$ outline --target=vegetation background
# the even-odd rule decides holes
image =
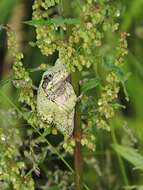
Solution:
[[[122,91],[120,94],[120,102],[127,107],[121,110],[113,119],[111,123],[113,129],[111,133],[100,130],[97,135],[96,146],[96,150],[93,157],[88,156],[88,162],[90,161],[88,168],[85,163],[84,174],[84,179],[90,189],[103,190],[119,190],[123,188],[126,189],[136,189],[143,190],[143,178],[142,174],[143,168],[143,10],[143,0],[116,0],[121,11],[119,20],[120,26],[120,30],[130,33],[130,37],[128,39],[128,45],[129,53],[125,61],[125,68],[127,73],[130,73],[127,84],[127,89],[129,97],[129,102],[125,100]],[[25,54],[24,65],[27,68],[35,68],[42,62],[48,61],[49,62],[54,60],[55,58],[51,56],[48,59],[41,55],[40,51],[36,48],[31,48],[27,43],[35,39],[35,34],[33,28],[23,23],[23,21],[30,20],[32,13],[32,0],[0,0],[0,23],[5,24],[9,23],[15,31],[20,45]],[[11,122],[9,114],[13,114],[11,107],[8,102],[7,95],[17,106],[17,93],[11,83],[11,70],[12,60],[7,55],[7,42],[5,32],[1,31],[0,34],[0,90],[5,92],[6,96],[0,96],[0,127],[6,126],[6,130],[8,131],[7,136],[11,134],[10,129],[14,126],[20,128],[23,139],[26,134],[24,129],[26,124],[20,119],[16,117],[11,127]],[[44,172],[44,167],[50,170],[54,167],[55,163],[60,166],[61,170],[65,170],[65,166],[57,158],[56,160],[52,154],[51,159],[47,160],[46,163],[40,166],[43,172],[40,176],[36,175],[33,171],[33,178],[36,184],[36,189],[56,190],[56,186],[52,188],[48,188],[48,186],[42,186],[46,175],[52,175],[45,171]],[[35,82],[38,86],[40,74],[35,72],[33,75]],[[9,188],[4,185],[2,181],[0,181],[1,190]],[[129,145],[132,149],[126,149],[125,145]],[[72,163],[72,159],[68,157],[68,161]],[[119,147],[114,144],[123,144]],[[134,170],[134,166],[139,169]],[[113,37],[113,44],[114,42],[114,35]],[[59,140],[54,139],[55,142]],[[53,175],[57,176],[55,172]],[[137,149],[138,153],[134,150]],[[0,154],[2,154],[1,149]]]

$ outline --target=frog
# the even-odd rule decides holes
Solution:
[[[55,64],[56,65],[52,66],[44,72],[38,89],[37,98],[37,111],[39,116],[42,121],[46,123],[52,127],[54,126],[65,138],[68,138],[72,136],[74,128],[74,121],[75,109],[77,101],[77,96],[71,83],[70,82],[69,78],[70,74],[66,66],[66,65],[61,63],[60,59],[58,59]]]

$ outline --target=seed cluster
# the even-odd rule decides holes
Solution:
[[[106,84],[102,91],[101,96],[98,101],[98,114],[96,122],[98,128],[102,128],[105,129],[110,130],[109,126],[108,125],[108,120],[114,116],[115,112],[114,104],[118,97],[118,95],[120,88],[119,83],[120,85],[120,80],[116,73],[112,71],[112,72],[109,73],[106,78]],[[128,34],[124,32],[125,33],[121,33],[119,47],[117,47],[117,56],[114,62],[114,65],[118,68],[120,68],[122,65],[124,60],[124,56],[127,55],[128,51],[127,50],[127,43],[126,38],[128,35]]]
[[[29,73],[27,72],[23,66],[22,59],[23,59],[23,55],[19,50],[19,48],[17,44],[16,43],[16,34],[10,29],[9,28],[7,32],[8,38],[8,46],[9,54],[13,57],[14,61],[13,67],[14,77],[14,83],[17,89],[18,87],[18,89],[22,88],[22,91],[21,89],[20,94],[19,101],[26,104],[31,107],[31,108],[34,112],[35,108],[34,95],[32,88],[32,81],[30,77],[29,78]]]
[[[0,129],[0,148],[1,152],[0,157],[0,180],[1,182],[5,181],[8,185],[7,189],[11,188],[15,190],[34,190],[34,182],[31,176],[32,175],[26,176],[25,171],[26,166],[24,161],[19,159],[20,155],[19,147],[22,146],[22,140],[20,136],[20,132],[17,126],[17,117],[15,122],[14,115],[13,113],[12,115],[12,110],[10,110],[6,112],[0,110],[0,121],[2,125]],[[6,122],[4,121],[5,119],[6,117]]]
[[[102,6],[94,5],[92,0],[87,2],[82,8],[80,17],[81,15],[80,23],[73,26],[71,30],[70,35],[68,34],[68,30],[69,26],[65,25],[56,26],[56,25],[52,24],[48,26],[36,26],[36,33],[37,35],[36,40],[37,38],[36,44],[40,49],[43,54],[48,56],[57,50],[59,53],[59,57],[62,63],[66,64],[68,66],[69,70],[73,72],[77,69],[80,71],[85,67],[88,68],[94,63],[93,54],[95,53],[95,49],[98,49],[102,45],[103,33],[102,31],[105,31],[110,28],[113,31],[117,30],[119,24],[114,24],[112,19],[106,21],[106,17],[113,15],[111,18],[117,16],[115,10],[108,5]],[[33,9],[33,19],[47,19],[51,17],[47,14],[48,5],[39,0],[34,2]],[[64,37],[60,34],[65,34]],[[69,37],[67,38],[67,34]]]

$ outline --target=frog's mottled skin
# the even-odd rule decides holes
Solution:
[[[64,136],[69,137],[72,135],[74,126],[74,112],[77,98],[73,88],[71,84],[69,83],[67,79],[69,75],[68,71],[67,71],[66,67],[57,60],[57,61],[53,67],[49,69],[43,74],[38,91],[37,100],[37,110],[42,120],[47,123],[52,125],[53,124]]]

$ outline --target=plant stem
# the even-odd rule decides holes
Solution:
[[[74,158],[75,176],[75,180],[76,190],[81,190],[82,188],[82,160],[81,145],[80,141],[81,137],[81,118],[79,106],[79,103],[77,103],[75,111],[74,126],[74,137],[76,142],[74,154]],[[79,78],[80,74],[77,70],[77,72],[71,74],[71,82],[75,91],[76,95],[78,96],[80,95],[79,82]],[[71,1],[67,0],[62,0],[63,12],[64,16],[67,18],[72,16],[71,5],[70,6]],[[67,33],[68,31],[67,38],[70,34],[71,32],[71,28],[69,25],[68,28]],[[85,188],[87,188],[86,186]]]
[[[82,133],[81,128],[81,117],[79,107],[79,103],[77,103],[75,111],[75,115],[74,122],[75,122],[74,129],[74,137],[76,142],[74,156],[75,175],[76,190],[81,190],[82,188],[82,157],[81,144],[80,142]],[[72,84],[77,95],[78,96],[80,95],[79,82],[79,72],[76,72],[71,75]]]

